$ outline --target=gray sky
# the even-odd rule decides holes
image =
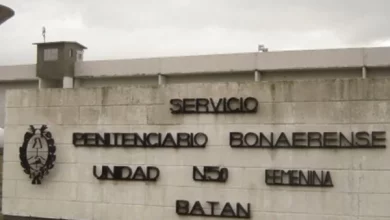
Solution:
[[[390,46],[390,0],[141,0],[32,0],[1,0],[2,4],[15,9],[15,16],[0,26],[0,65],[10,65],[28,63],[35,63],[36,58],[34,42],[42,42],[41,30],[44,25],[47,31],[47,41],[77,41],[88,47],[85,56],[85,60],[120,59],[144,57],[190,55],[218,53],[252,52],[257,50],[257,44],[264,44],[271,50],[307,49],[345,47],[376,46]]]

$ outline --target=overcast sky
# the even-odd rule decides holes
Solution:
[[[218,53],[252,52],[257,50],[257,44],[264,44],[271,50],[311,49],[322,48],[380,46],[390,46],[390,0],[141,0],[2,0],[1,3],[14,9],[15,16],[0,26],[0,65],[9,65],[29,63],[35,63],[36,49],[31,43],[44,41],[41,34],[42,26],[46,27],[46,41],[77,41],[88,47],[84,60],[119,59],[146,57],[192,55]]]

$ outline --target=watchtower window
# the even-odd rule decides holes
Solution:
[[[73,49],[69,49],[69,57],[73,57]]]
[[[77,52],[77,61],[82,61],[83,59],[83,51],[79,50]]]
[[[58,50],[57,48],[54,48],[50,49],[45,49],[44,52],[44,61],[54,61],[58,59]]]

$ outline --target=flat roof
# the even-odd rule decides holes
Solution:
[[[76,44],[84,49],[86,49],[88,48],[83,45],[75,41],[55,41],[53,42],[45,42],[33,43],[33,45],[49,45],[64,44]]]

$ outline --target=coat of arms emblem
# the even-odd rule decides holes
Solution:
[[[55,152],[56,150],[55,143],[53,138],[51,132],[47,131],[47,126],[43,125],[39,128],[35,128],[34,126],[30,125],[28,132],[25,133],[24,137],[24,141],[22,145],[19,150],[19,154],[21,165],[24,169],[24,172],[29,175],[32,180],[32,184],[40,184],[44,176],[48,174],[50,169],[54,168],[54,162],[56,158]]]

